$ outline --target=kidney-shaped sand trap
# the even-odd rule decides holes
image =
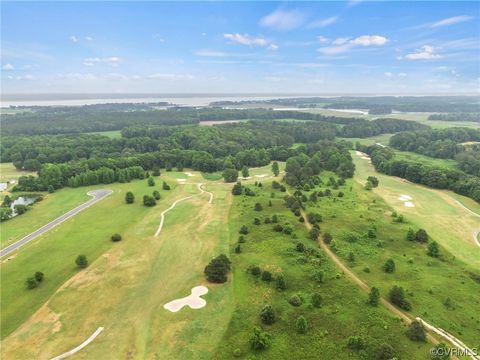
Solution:
[[[204,295],[208,293],[208,288],[204,286],[196,286],[191,289],[191,294],[186,297],[174,300],[164,305],[164,308],[172,312],[177,312],[183,308],[184,306],[188,306],[193,309],[200,309],[206,305],[206,301],[199,296]]]
[[[406,202],[404,202],[404,206],[409,207],[415,207],[415,206],[412,202],[408,201]]]

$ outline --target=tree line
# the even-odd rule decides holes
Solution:
[[[469,197],[480,203],[480,178],[465,173],[459,170],[454,170],[432,165],[426,165],[413,160],[399,159],[395,158],[395,153],[392,149],[379,147],[375,145],[367,146],[356,143],[357,150],[364,152],[370,155],[373,164],[376,170],[382,173],[403,178],[415,183],[422,184],[434,188],[451,190],[459,194]]]

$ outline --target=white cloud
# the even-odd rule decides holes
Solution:
[[[293,29],[303,24],[305,18],[304,14],[297,10],[284,10],[278,9],[273,12],[267,15],[260,20],[260,25],[282,31],[285,31]]]
[[[73,36],[69,36],[71,37],[69,38],[71,42],[76,43],[80,40],[75,36],[71,35]]]
[[[357,38],[350,41],[351,44],[365,46],[377,45],[377,46],[386,44],[388,41],[388,39],[382,36],[374,35],[362,35],[364,36],[357,37]]]
[[[407,73],[401,72],[402,73],[398,73],[398,77],[406,77],[409,75]]]
[[[322,44],[328,43],[329,41],[329,39],[323,36],[319,36],[318,39],[318,41]]]
[[[2,66],[2,70],[6,71],[10,71],[14,70],[14,66],[12,64],[8,63]]]
[[[86,36],[85,39],[87,41],[93,41],[93,37],[89,36]]]
[[[390,72],[385,72],[384,75],[386,77],[391,77],[394,75]]]
[[[272,42],[261,37],[251,37],[247,34],[242,35],[238,33],[224,33],[224,38],[229,40],[235,43],[248,46],[254,46],[267,47],[270,49],[274,50],[278,49],[278,46]]]
[[[461,15],[463,16],[457,16],[448,18],[429,24],[429,26],[427,27],[434,28],[446,26],[452,25],[463,22],[471,20],[475,17],[471,16]]]
[[[225,57],[226,55],[225,53],[220,51],[204,50],[198,50],[193,53],[197,56],[208,57]]]
[[[22,76],[18,76],[17,75],[16,80],[28,80],[28,81],[36,79],[35,78],[35,77],[31,75],[27,74],[27,75]]]
[[[84,59],[83,64],[85,66],[93,66],[96,64],[105,64],[109,66],[115,67],[119,66],[121,59],[118,57],[106,57],[104,58],[94,57],[92,58],[88,58]]]
[[[338,38],[333,41],[332,44],[337,45],[342,45],[348,42],[351,39],[348,37],[340,37],[342,38]]]
[[[385,37],[377,35],[364,35],[353,39],[346,37],[336,39],[331,43],[335,46],[323,47],[316,50],[325,55],[335,55],[346,52],[354,47],[359,46],[367,47],[370,46],[380,46],[385,45],[389,40]]]
[[[165,38],[163,37],[159,34],[154,34],[152,37],[153,39],[159,41],[157,42],[163,43],[165,42]]]
[[[417,49],[415,53],[408,54],[403,57],[399,57],[399,59],[416,60],[429,60],[442,58],[442,56],[438,54],[435,54],[435,50],[432,46],[426,45],[425,45],[421,47],[423,48]]]
[[[168,80],[175,80],[190,79],[194,79],[194,76],[189,74],[182,74],[164,73],[155,73],[157,74],[152,74],[148,76],[149,79]]]
[[[99,79],[95,75],[87,73],[86,74],[82,73],[68,73],[66,74],[59,74],[56,76],[60,79],[64,79],[83,80],[88,80],[93,81]]]
[[[333,24],[337,22],[338,18],[337,16],[334,16],[315,21],[309,24],[308,27],[313,28],[322,28]]]

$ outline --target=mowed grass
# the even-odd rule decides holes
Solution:
[[[80,254],[85,254],[91,263],[114,244],[109,239],[113,233],[122,233],[155,209],[147,208],[142,205],[142,198],[144,194],[151,194],[153,188],[147,186],[146,180],[138,180],[130,183],[65,189],[55,194],[62,197],[82,198],[87,191],[100,188],[106,188],[113,189],[114,193],[22,247],[18,252],[11,254],[8,258],[3,260],[1,266],[1,279],[2,283],[1,304],[2,338],[9,334],[31,315],[68,279],[78,271],[75,264],[76,257]],[[45,279],[39,287],[31,291],[27,290],[25,286],[25,280],[37,271],[45,273]],[[136,202],[130,206],[126,205],[124,199],[126,191],[133,191],[136,195]],[[19,227],[21,221],[29,222],[28,213],[17,218]],[[166,201],[171,193],[160,190]],[[22,229],[36,230],[29,225],[23,225]],[[55,208],[59,209],[60,205],[56,203]]]
[[[15,168],[13,164],[14,163],[0,163],[0,182],[5,182],[13,180],[17,180],[21,176],[36,175],[36,173],[35,172],[27,171],[20,171]]]
[[[121,131],[119,130],[114,130],[112,131],[91,132],[86,134],[100,135],[105,136],[112,139],[117,139],[121,138]]]
[[[254,197],[236,196],[231,211],[229,226],[231,248],[235,246],[238,240],[240,227],[245,224],[250,231],[241,247],[242,251],[239,255],[232,252],[235,308],[229,327],[213,359],[231,359],[236,348],[240,351],[242,359],[352,359],[357,358],[374,359],[379,345],[386,342],[393,347],[397,356],[407,359],[428,359],[429,344],[411,342],[404,334],[406,326],[383,307],[366,306],[367,294],[363,292],[341,274],[329,259],[308,236],[306,228],[283,204],[284,193],[272,190],[270,182],[264,182],[262,188],[249,185],[258,195]],[[274,280],[270,283],[254,277],[247,270],[252,264],[271,272],[275,278],[280,273],[286,278],[287,291],[277,291]],[[253,327],[261,327],[272,335],[272,342],[267,350],[254,352],[250,348],[249,339],[253,336]],[[274,224],[264,224],[264,218],[278,214],[280,224],[289,223],[295,232],[291,235],[271,231]],[[273,325],[262,325],[259,315],[261,310],[266,304],[271,305],[275,311],[277,320]],[[366,342],[366,349],[358,351],[347,349],[348,336],[361,336]],[[302,335],[296,332],[295,322],[301,314],[308,320],[308,332]],[[294,249],[299,241],[319,256],[310,257]],[[311,293],[319,293],[323,299],[321,309],[311,306]],[[291,306],[288,300],[294,294],[301,296],[305,303],[298,307]],[[325,279],[323,283],[317,282],[312,276],[318,271],[324,271]],[[263,204],[263,211],[253,211],[255,202]],[[261,225],[253,225],[255,216],[261,220]],[[270,197],[271,191],[275,191],[275,198]],[[273,206],[267,206],[271,199]]]
[[[63,189],[51,194],[45,193],[41,194],[43,200],[33,204],[29,210],[24,214],[3,222],[0,231],[0,243],[2,248],[20,239],[67,212],[92,198],[87,195],[88,190],[85,188],[79,188],[74,190],[70,189]]]
[[[79,359],[104,358],[109,359],[128,358],[209,359],[217,343],[222,337],[233,310],[232,282],[220,285],[206,284],[203,275],[203,268],[213,256],[229,252],[228,232],[224,230],[227,222],[231,198],[230,191],[231,185],[206,183],[203,188],[214,193],[213,204],[208,204],[208,194],[200,194],[196,184],[177,185],[172,191],[161,191],[162,198],[156,207],[147,209],[139,204],[127,205],[121,202],[117,204],[115,211],[117,222],[125,221],[124,216],[131,215],[127,225],[119,231],[123,237],[121,242],[112,244],[107,238],[109,249],[85,270],[74,270],[77,274],[69,281],[30,319],[3,341],[2,347],[5,355],[11,358],[50,358],[73,348],[90,336],[97,327],[104,326],[105,330],[96,340],[75,356]],[[209,293],[202,297],[207,300],[207,306],[199,310],[185,308],[175,314],[163,309],[163,304],[172,300],[189,295],[191,288],[202,284],[209,288]],[[158,226],[161,211],[169,207],[174,201],[193,194],[200,195],[178,204],[176,208],[167,213],[163,230],[157,238],[153,236]],[[140,207],[143,213],[137,216],[123,213],[136,206]],[[147,191],[146,181],[142,181],[135,193]],[[162,178],[171,175],[167,173],[156,181],[158,188]],[[168,177],[168,182],[174,185],[174,177]],[[196,178],[201,179],[200,173],[194,173]],[[35,293],[24,291],[31,295]]]
[[[320,226],[323,233],[328,232],[332,234],[335,243],[332,248],[338,256],[371,286],[377,286],[383,296],[387,297],[388,292],[393,285],[400,285],[406,290],[408,299],[412,304],[411,314],[422,318],[434,326],[444,329],[474,348],[478,348],[480,344],[478,336],[480,329],[480,320],[477,313],[480,307],[479,286],[470,276],[471,271],[480,274],[479,267],[465,265],[443,247],[440,251],[443,257],[438,260],[427,255],[427,246],[405,240],[409,228],[418,229],[418,224],[411,222],[412,215],[406,214],[406,223],[395,223],[391,215],[393,210],[376,194],[366,190],[354,180],[348,180],[346,185],[337,190],[333,190],[333,196],[321,198],[316,204],[309,202],[306,211],[322,214],[323,220]],[[391,274],[385,273],[382,267],[388,259],[393,259],[396,265],[395,272]],[[370,238],[366,235],[369,229],[375,229],[376,238]],[[432,240],[441,243],[441,239],[432,234]],[[344,197],[337,198],[338,191],[344,192]],[[320,186],[315,190],[325,190],[328,186]],[[350,253],[354,255],[353,261],[349,259]],[[323,177],[325,185],[329,178]]]
[[[359,183],[364,184],[368,176],[376,176],[380,182],[380,186],[373,191],[384,199],[395,211],[406,216],[410,223],[419,228],[423,228],[440,244],[461,261],[475,269],[480,269],[480,249],[473,239],[473,232],[479,228],[479,218],[467,211],[456,201],[460,196],[455,199],[450,196],[450,192],[442,191],[411,183],[404,179],[378,173],[368,161],[351,152],[356,167],[355,178]],[[412,196],[415,207],[406,207],[403,201],[397,199],[402,195]],[[464,196],[465,203],[470,203]]]
[[[265,166],[259,167],[253,167],[249,168],[249,176],[253,178],[248,181],[254,180],[261,181],[265,177],[269,177],[274,175],[272,171],[272,161],[270,164]],[[223,179],[222,172],[207,173],[203,172],[201,174],[204,179],[211,181],[217,181]],[[285,162],[278,161],[279,169],[280,172],[283,172],[285,168]],[[242,176],[241,171],[239,171],[239,176]]]

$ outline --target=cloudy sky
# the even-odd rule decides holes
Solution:
[[[179,2],[175,3],[161,2],[74,2],[50,3],[2,2],[1,41],[2,93],[47,93],[56,92],[79,93],[123,92],[188,93],[376,93],[446,93],[479,92],[480,63],[480,3],[455,1],[371,2],[357,0],[324,2]]]

